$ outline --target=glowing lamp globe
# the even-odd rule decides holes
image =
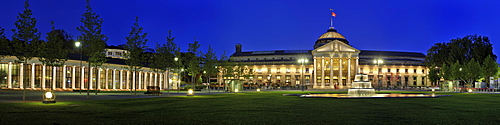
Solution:
[[[43,95],[42,94],[43,99],[42,103],[46,104],[51,103],[56,103],[55,99],[56,97],[56,96],[53,91],[54,90],[49,90],[45,91]]]
[[[188,89],[187,97],[188,96],[194,96],[194,90],[192,89]]]

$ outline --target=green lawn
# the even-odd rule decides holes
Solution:
[[[17,124],[495,124],[500,123],[500,94],[440,93],[453,96],[434,98],[389,98],[367,99],[344,99],[322,98],[301,98],[294,96],[282,96],[282,94],[296,94],[302,92],[252,92],[250,93],[233,93],[188,97],[175,97],[140,99],[108,100],[100,101],[58,102],[54,104],[30,103],[8,103],[0,104],[0,124],[12,123]]]

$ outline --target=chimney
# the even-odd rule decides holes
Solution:
[[[235,45],[236,49],[236,51],[237,53],[242,52],[242,45],[239,43]]]

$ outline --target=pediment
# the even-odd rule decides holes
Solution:
[[[349,45],[337,40],[335,40],[333,41],[315,49],[311,52],[360,52],[359,50]]]

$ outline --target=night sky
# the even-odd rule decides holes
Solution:
[[[135,17],[139,15],[139,24],[148,35],[148,46],[155,48],[156,43],[165,43],[168,30],[171,30],[177,44],[181,45],[181,50],[186,51],[189,43],[193,42],[195,37],[200,42],[202,51],[206,53],[206,48],[211,44],[219,56],[226,50],[228,56],[235,51],[234,45],[240,42],[243,46],[243,51],[266,50],[312,50],[314,43],[321,34],[325,33],[330,25],[330,7],[338,15],[334,19],[335,30],[345,36],[352,46],[361,50],[377,50],[418,52],[425,53],[436,42],[446,42],[451,39],[473,34],[489,36],[494,47],[494,53],[498,56],[500,52],[500,0],[342,0],[200,0],[92,0],[91,5],[94,11],[104,20],[103,27],[103,33],[108,36],[108,45],[115,45],[124,44],[134,22]],[[81,33],[75,28],[82,25],[80,20],[85,10],[85,0],[30,0],[30,7],[37,21],[37,28],[41,31],[43,39],[51,28],[50,21],[54,20],[56,28],[63,29],[72,34],[74,39]],[[24,0],[0,0],[0,27],[6,29],[7,37],[11,38],[17,14],[23,12]]]

